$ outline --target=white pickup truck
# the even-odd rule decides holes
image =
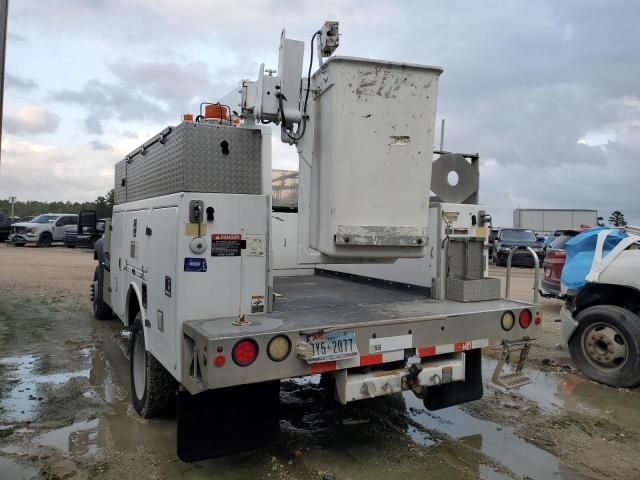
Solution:
[[[53,242],[62,242],[64,239],[64,227],[68,225],[78,224],[78,214],[63,214],[49,213],[37,216],[29,222],[21,222],[13,224],[11,227],[8,243],[18,246],[23,246],[27,244],[34,244],[40,247],[47,247],[51,246]]]

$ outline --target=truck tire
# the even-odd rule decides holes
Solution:
[[[579,370],[590,379],[613,387],[628,388],[640,385],[640,318],[632,312],[621,307],[610,305],[597,305],[585,309],[576,316],[578,327],[569,341],[570,354]]]
[[[18,247],[22,247],[25,246],[25,243],[14,243],[14,246]]]
[[[142,418],[149,418],[169,416],[175,414],[177,382],[153,356],[145,347],[144,332],[140,311],[135,318],[131,335],[130,356],[131,395],[134,408]]]
[[[50,247],[53,241],[51,234],[47,232],[46,232],[42,234],[41,234],[38,240],[37,246],[43,248]]]
[[[103,274],[104,274],[102,266],[97,266],[94,273],[94,279],[91,287],[92,291],[92,308],[94,317],[98,320],[103,320],[111,318],[112,314],[111,310],[107,304],[103,300]]]

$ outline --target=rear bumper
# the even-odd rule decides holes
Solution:
[[[390,370],[379,370],[371,372],[351,372],[346,369],[341,370],[336,373],[336,396],[338,401],[343,404],[354,401],[408,391],[417,386],[424,388],[438,386],[449,383],[465,381],[465,353],[461,352],[437,358],[428,359],[419,362],[420,367],[419,372],[414,378],[411,385],[406,381],[410,370],[406,367]]]
[[[561,291],[560,287],[560,283],[551,282],[543,278],[541,281],[541,286],[543,291],[547,294],[551,295],[560,296]]]
[[[522,329],[517,322],[510,331],[503,331],[500,321],[504,312],[512,311],[516,319],[523,309],[528,308],[535,317],[541,317],[542,311],[539,306],[516,301],[461,303],[467,310],[453,312],[449,303],[432,302],[434,309],[425,315],[383,320],[336,324],[336,317],[327,320],[324,326],[306,329],[282,319],[284,313],[249,316],[253,324],[244,327],[228,328],[234,318],[186,321],[183,325],[181,375],[178,379],[192,395],[210,389],[345,370],[360,372],[395,363],[396,368],[404,367],[409,358],[421,362],[444,359],[443,355],[453,355],[490,346],[499,346],[504,341],[530,341],[542,336],[541,322],[534,322],[526,329]],[[310,364],[296,354],[296,349],[307,341],[307,334],[349,329],[354,332],[358,353],[355,357]],[[253,339],[258,346],[258,357],[247,367],[236,365],[232,358],[233,347],[238,341],[247,338]],[[281,362],[272,361],[267,353],[269,342],[278,335],[285,335],[291,343],[291,353]],[[213,359],[223,354],[225,361],[215,364]],[[439,315],[436,306],[447,313]],[[300,311],[294,311],[290,315],[301,315]],[[412,304],[405,307],[411,310]]]

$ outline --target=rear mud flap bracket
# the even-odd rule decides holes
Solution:
[[[482,398],[483,394],[483,387],[481,357],[481,349],[476,349],[465,352],[465,380],[428,387],[424,396],[423,402],[426,409],[432,411],[442,409]]]

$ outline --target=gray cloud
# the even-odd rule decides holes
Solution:
[[[32,105],[28,105],[17,109],[15,112],[6,115],[4,121],[3,128],[9,133],[21,135],[29,134],[52,133],[58,129],[60,122],[60,117],[56,114],[43,107]]]
[[[64,89],[53,93],[52,98],[56,101],[78,105],[86,109],[93,114],[103,119],[116,118],[123,120],[152,120],[159,121],[166,120],[167,116],[166,110],[137,91],[122,85],[105,82],[98,79],[90,79],[80,90]]]
[[[7,35],[8,43],[28,43],[29,41],[27,37],[23,35],[15,33],[8,33]]]
[[[86,131],[91,134],[99,135],[103,135],[103,129],[101,121],[97,117],[93,115],[89,115],[84,119],[84,123]]]
[[[38,87],[38,85],[36,81],[32,79],[26,78],[20,76],[7,73],[5,77],[5,87],[8,89],[12,89],[27,92],[31,91]]]
[[[111,49],[121,56],[104,58],[109,74],[85,82],[82,87],[56,92],[54,97],[98,118],[107,132],[133,127],[113,127],[115,120],[145,121],[160,125],[173,122],[179,114],[195,107],[200,100],[216,100],[241,78],[255,78],[259,62],[275,68],[280,27],[286,27],[289,36],[308,43],[310,35],[327,17],[341,21],[341,44],[338,54],[444,66],[438,102],[438,116],[447,118],[446,149],[481,153],[481,198],[501,225],[511,224],[511,211],[518,207],[574,207],[597,208],[605,217],[613,209],[621,209],[631,222],[640,223],[640,204],[635,202],[640,158],[640,65],[636,46],[640,44],[640,1],[619,1],[614,5],[596,0],[481,2],[424,2],[416,0],[392,3],[375,0],[354,9],[354,3],[334,0],[318,3],[247,1],[243,9],[232,3],[197,0],[178,2],[131,0],[49,2],[45,0],[34,0],[12,4],[13,23],[20,32],[55,33],[70,41],[102,42],[108,34]],[[295,159],[293,150],[274,142],[274,162]],[[214,17],[223,20],[213,29],[209,24]]]
[[[94,140],[89,141],[89,143],[94,150],[105,151],[112,151],[113,147],[109,144],[102,142],[96,139]]]
[[[135,132],[127,130],[120,132],[119,134],[126,138],[135,139],[139,138],[139,135]]]

